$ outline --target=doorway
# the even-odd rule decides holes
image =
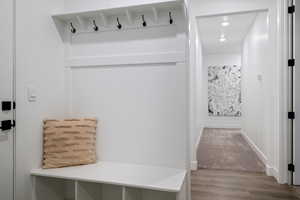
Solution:
[[[199,105],[200,109],[198,120],[201,125],[200,141],[197,152],[198,164],[198,168],[211,169],[227,169],[257,172],[264,172],[267,165],[267,151],[268,142],[274,122],[272,108],[272,96],[274,96],[274,90],[272,86],[274,70],[271,67],[275,64],[270,59],[272,51],[272,45],[269,40],[269,15],[267,10],[200,17],[197,18],[199,44],[199,61],[198,65],[200,74],[197,79],[198,87],[200,88],[197,101]]]

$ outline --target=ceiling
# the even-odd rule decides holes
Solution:
[[[229,53],[240,53],[243,41],[246,35],[250,29],[256,17],[257,13],[253,12],[250,13],[236,14],[220,16],[206,17],[201,17],[197,18],[199,37],[202,44],[202,49],[203,47],[204,54]],[[229,26],[221,26],[222,22],[229,22]],[[227,40],[223,42],[220,41],[221,35],[224,35],[224,37]]]

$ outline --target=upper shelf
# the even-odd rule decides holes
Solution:
[[[96,164],[72,167],[61,168],[55,169],[35,169],[31,171],[31,175],[36,176],[50,177],[57,178],[98,183],[103,183],[115,185],[119,185],[138,188],[147,189],[169,192],[180,192],[186,175],[186,171],[180,169],[157,167],[149,166],[132,164],[128,164],[108,162],[100,162]]]
[[[70,32],[74,34],[90,32],[113,31],[118,31],[129,28],[142,28],[166,25],[172,25],[176,23],[180,16],[184,16],[185,9],[182,0],[169,0],[164,2],[156,1],[151,3],[120,7],[114,7],[98,8],[87,10],[71,11],[59,13],[52,15],[54,21],[63,40],[65,40],[65,37],[70,34]]]

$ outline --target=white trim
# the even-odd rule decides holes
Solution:
[[[278,144],[278,149],[279,153],[278,158],[279,166],[278,173],[278,177],[277,181],[282,184],[287,183],[289,179],[288,176],[288,170],[287,168],[289,160],[288,157],[289,157],[288,148],[290,146],[288,137],[289,129],[289,123],[285,113],[288,113],[288,91],[289,91],[287,66],[288,54],[288,24],[287,19],[288,15],[287,10],[288,5],[288,1],[284,0],[277,0],[277,7],[278,19],[280,19],[278,26],[277,32],[278,32],[277,36],[278,48],[277,50],[278,64],[280,67],[278,67],[277,75],[279,80],[281,80],[277,82],[278,91],[276,97],[278,100],[278,106],[279,104],[278,113],[279,114],[277,117],[280,123],[278,125],[278,132],[279,132],[277,144]],[[281,67],[285,65],[287,67]]]
[[[196,160],[197,161],[193,160],[195,161],[191,161],[191,169],[192,171],[196,171],[198,168],[198,161]]]
[[[170,63],[185,62],[185,53],[183,52],[164,52],[160,53],[139,54],[119,55],[108,56],[82,57],[72,57],[65,60],[65,66],[68,67],[74,67],[97,66],[104,66],[121,65],[144,64]]]
[[[219,124],[215,123],[217,124],[211,123],[212,124],[208,123],[205,123],[207,124],[203,127],[208,128],[221,128],[236,129],[240,129],[242,128],[241,125],[237,124],[221,124],[217,123]]]
[[[268,160],[266,156],[253,141],[248,137],[246,132],[244,130],[240,131],[242,132],[242,135],[253,150],[264,164],[265,164],[267,170],[267,167],[270,168],[268,164],[267,163]]]
[[[203,134],[204,127],[200,127],[200,129],[195,145],[193,151],[193,155],[191,163],[191,170],[194,171],[198,169],[197,153],[197,151],[199,147],[200,142],[202,134]]]
[[[276,74],[278,80],[274,86],[276,91],[275,96],[275,101],[276,105],[275,116],[276,121],[274,129],[276,137],[275,143],[275,149],[278,148],[278,152],[276,152],[275,159],[279,163],[274,163],[278,166],[278,170],[269,166],[266,166],[268,173],[274,175],[279,183],[288,183],[288,174],[287,170],[288,158],[288,149],[289,145],[288,136],[288,121],[285,113],[289,112],[288,111],[287,106],[288,77],[286,72],[287,68],[281,66],[287,66],[286,62],[288,57],[287,54],[287,46],[288,42],[286,36],[287,38],[287,5],[288,1],[284,0],[277,0],[277,9],[272,11],[277,13],[277,21],[276,39],[278,44],[276,49],[277,53]],[[196,131],[194,126],[195,119],[194,114],[194,110],[196,103],[193,98],[194,98],[194,93],[196,93],[195,85],[194,72],[196,66],[192,65],[190,71],[190,125],[191,131]],[[196,19],[200,17],[221,15],[228,14],[234,14],[243,12],[269,11],[269,8],[263,8],[259,9],[242,10],[239,12],[234,11],[232,12],[223,12],[204,14],[195,16],[193,14],[192,17]],[[194,51],[195,55],[191,55],[190,59],[194,61],[197,50]],[[189,38],[193,41],[195,35],[191,33]],[[213,127],[221,127],[215,125]]]
[[[272,167],[268,165],[266,165],[266,173],[268,176],[272,176],[278,180],[279,174],[279,173],[278,169]]]
[[[272,176],[278,180],[279,176],[279,170],[269,165],[268,162],[267,156],[263,153],[255,143],[248,137],[246,132],[243,129],[242,131],[242,135],[253,150],[257,155],[262,162],[264,163],[265,167],[266,173],[268,176]]]

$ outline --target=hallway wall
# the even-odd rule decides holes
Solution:
[[[271,134],[273,133],[272,123],[274,123],[274,111],[272,102],[272,98],[274,95],[274,90],[272,86],[274,75],[271,68],[275,65],[271,56],[269,43],[268,12],[260,12],[257,16],[253,25],[245,39],[243,49],[243,69],[242,67],[243,75],[242,83],[243,113],[244,113],[242,123],[243,132],[250,140],[254,144],[265,163],[269,166],[271,161],[270,157],[275,152],[268,152],[269,141],[275,140],[274,139]]]

